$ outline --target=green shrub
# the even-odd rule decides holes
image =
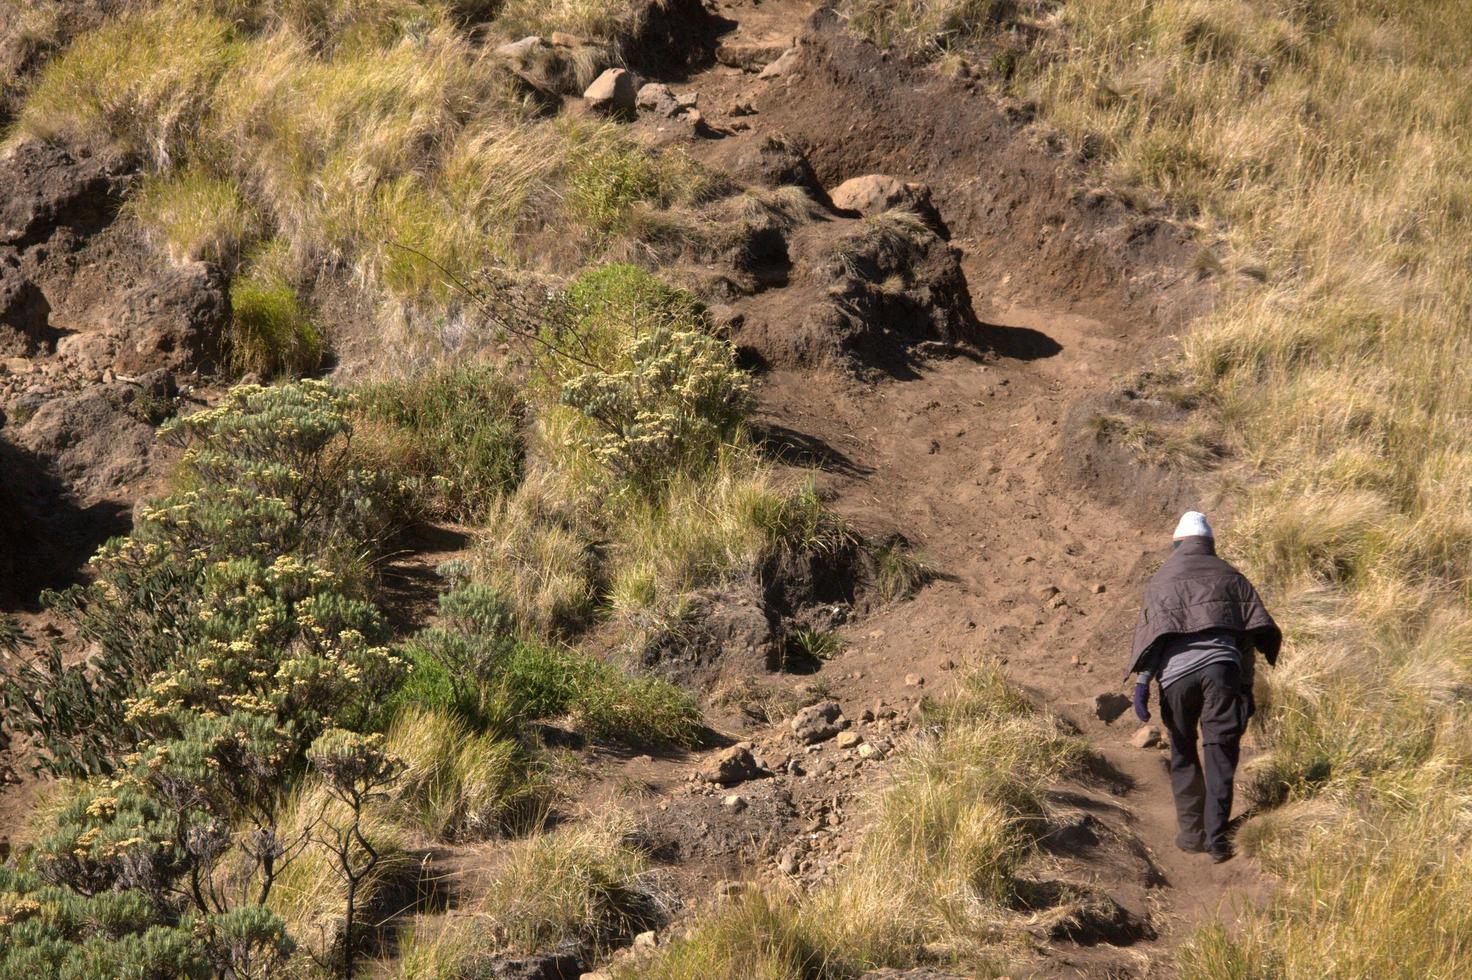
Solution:
[[[655,492],[672,472],[707,464],[736,432],[750,403],[750,388],[745,375],[736,368],[730,345],[701,332],[658,328],[635,339],[625,352],[626,366],[617,371],[586,373],[565,383],[560,394],[564,404],[574,408],[593,423],[586,445],[592,456],[628,485],[646,492]]]
[[[7,669],[3,691],[8,724],[37,740],[40,765],[63,773],[109,773],[140,738],[143,714],[117,710],[141,696],[158,672],[184,671],[179,681],[203,698],[213,697],[198,685],[210,677],[223,684],[219,695],[244,696],[243,684],[264,697],[262,682],[243,675],[250,670],[312,664],[336,657],[344,665],[372,652],[382,629],[375,610],[354,598],[359,563],[382,539],[399,511],[404,489],[350,466],[348,402],[324,383],[307,382],[274,388],[234,388],[217,407],[165,425],[165,435],[187,444],[179,466],[184,489],[138,510],[133,534],[107,543],[92,560],[94,582],[48,595],[47,602],[97,648],[86,671],[70,669],[55,644]],[[352,632],[319,639],[313,629],[333,627]],[[158,699],[165,706],[176,703],[172,694]],[[285,689],[283,706],[297,703]]]
[[[749,381],[736,366],[731,345],[710,335],[703,308],[688,294],[664,285],[644,271],[628,265],[611,265],[580,277],[568,291],[571,341],[559,338],[564,346],[575,346],[582,364],[564,359],[557,365],[559,402],[577,412],[583,424],[572,433],[572,452],[588,454],[623,484],[649,495],[657,492],[664,483],[683,470],[701,468],[717,457],[722,446],[736,438],[751,401]]]
[[[520,432],[523,412],[517,385],[489,365],[452,366],[410,378],[367,385],[357,394],[371,457],[438,488],[443,500],[440,508],[449,516],[465,519],[483,517],[498,495],[514,489],[521,479],[524,449]]]
[[[554,334],[553,339],[605,371],[613,369],[630,341],[646,330],[662,327],[686,330],[706,325],[706,308],[690,293],[666,284],[644,269],[626,263],[612,263],[584,271],[568,285],[566,296],[566,336]],[[557,376],[560,383],[588,366],[553,360],[550,367],[563,371]],[[554,326],[564,326],[557,319]]]
[[[321,366],[324,351],[322,339],[306,306],[285,276],[273,266],[278,265],[258,254],[245,274],[236,278],[231,285],[232,320],[228,338],[231,361],[237,371],[255,373],[264,378],[305,375]]]
[[[516,638],[505,601],[493,589],[470,583],[441,596],[442,625],[422,631],[407,645],[409,659],[427,676],[425,681],[410,680],[394,701],[401,711],[416,707],[453,711],[482,730],[510,736],[527,720],[568,715],[591,736],[638,745],[692,745],[699,737],[699,713],[692,698],[662,680],[627,675],[612,665],[573,650]]]
[[[134,890],[104,891],[89,895],[42,883],[32,874],[0,865],[0,977],[64,977],[79,980],[109,980],[120,977],[165,980],[197,980],[218,975],[266,976],[281,968],[295,950],[279,919],[258,905],[244,905],[226,912],[178,918]]]

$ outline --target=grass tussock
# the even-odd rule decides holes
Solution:
[[[1472,111],[1465,48],[1446,41],[1472,32],[1472,8],[1457,2],[1261,4],[1093,0],[1014,11],[1034,17],[1004,83],[1039,106],[1044,122],[1096,156],[1103,178],[1124,197],[1163,200],[1227,249],[1197,271],[1230,278],[1218,307],[1184,337],[1184,375],[1197,409],[1187,439],[1230,452],[1252,470],[1224,545],[1265,587],[1289,632],[1280,668],[1260,675],[1264,758],[1251,790],[1260,803],[1286,807],[1244,827],[1244,837],[1284,878],[1277,901],[1238,930],[1207,929],[1183,958],[1190,976],[1459,976],[1472,970],[1460,852],[1472,779],[1461,735],[1472,656],[1472,547],[1472,357],[1472,289],[1464,272],[1472,258]],[[960,0],[850,3],[870,13],[871,33],[898,32],[911,49],[928,43],[912,14],[967,8]],[[1149,454],[1196,458],[1192,445],[1168,446],[1147,432],[1124,432]],[[972,51],[983,53],[997,36],[972,33]]]
[[[440,923],[421,922],[400,946],[399,975],[411,980],[479,975],[496,956],[511,952],[529,953],[575,943],[594,953],[660,923],[665,915],[650,886],[644,858],[624,844],[622,823],[616,819],[596,827],[584,825],[554,830],[511,845],[504,862],[483,893]]]
[[[106,139],[122,150],[142,157],[161,171],[182,156],[188,143],[199,136],[216,82],[243,53],[227,22],[209,14],[163,5],[129,11],[80,36],[42,71],[29,92],[16,125],[21,132],[45,139],[67,139],[90,145]]]
[[[1063,776],[1084,774],[1090,758],[1084,746],[1004,680],[996,665],[982,664],[969,668],[953,697],[931,706],[925,722],[936,734],[908,750],[893,786],[879,799],[871,828],[843,874],[801,896],[780,889],[754,890],[733,905],[716,908],[653,957],[625,966],[617,976],[692,980],[697,977],[747,975],[798,980],[855,977],[872,969],[917,967],[922,956],[943,953],[948,967],[979,976],[999,976],[1009,955],[1018,955],[1023,930],[1018,912],[1019,875],[1028,867],[1047,811],[1042,788]]]
[[[309,779],[285,801],[278,818],[278,834],[283,842],[294,842],[296,850],[280,869],[266,906],[284,922],[289,935],[321,961],[325,961],[340,939],[347,886],[329,851],[315,842],[332,828],[349,824],[348,808],[329,794],[320,783]],[[380,856],[379,862],[359,886],[357,898],[360,909],[379,909],[381,914],[366,917],[377,923],[398,908],[382,906],[408,884],[411,894],[419,869],[419,860],[411,854],[412,836],[394,817],[375,809],[366,813],[361,831]]]
[[[622,37],[636,33],[640,26],[626,6],[601,0],[506,0],[500,11],[500,22],[507,33],[518,37],[534,34],[549,38],[553,31],[566,32],[587,41],[616,45]]]
[[[405,762],[404,771],[392,789],[392,809],[408,823],[435,840],[477,839],[536,826],[546,814],[552,793],[545,777],[527,760],[516,742],[475,731],[457,715],[413,704],[397,713],[386,734],[387,750]]]
[[[232,179],[213,176],[195,169],[184,169],[167,175],[147,178],[125,205],[142,225],[161,241],[175,262],[205,260],[233,269],[240,264],[244,251],[253,244],[260,226],[259,215],[243,197],[237,184]]]
[[[258,251],[245,272],[232,280],[230,292],[232,315],[228,343],[232,363],[241,373],[252,372],[261,377],[298,376],[311,372],[320,366],[324,353],[324,343],[310,311],[284,270],[285,254],[278,244]]]

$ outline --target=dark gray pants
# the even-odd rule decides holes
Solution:
[[[1212,664],[1174,682],[1161,696],[1161,715],[1170,737],[1170,776],[1179,825],[1177,844],[1183,848],[1222,851],[1229,847],[1226,835],[1233,799],[1233,783],[1239,756],[1240,739],[1248,717],[1237,664],[1225,663]],[[1201,752],[1198,756],[1197,726],[1199,725]]]

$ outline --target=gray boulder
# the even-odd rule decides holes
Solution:
[[[117,342],[116,370],[121,374],[140,374],[160,367],[174,372],[212,368],[221,355],[224,335],[232,317],[226,278],[218,267],[202,261],[166,270],[156,279],[119,295],[104,318],[108,334]]]
[[[832,738],[848,726],[848,721],[843,715],[841,707],[836,701],[829,700],[805,707],[796,713],[791,720],[790,726],[797,739],[806,744],[815,744]]]
[[[638,91],[633,75],[624,69],[618,68],[611,68],[601,73],[585,91],[583,97],[589,108],[606,113],[629,113],[636,109]]]
[[[662,116],[674,116],[683,109],[679,99],[671,88],[661,82],[650,82],[641,88],[637,97],[640,109]]]
[[[519,61],[538,49],[547,46],[547,42],[540,37],[534,35],[525,37],[519,40],[502,44],[493,50],[496,55],[510,59]]]

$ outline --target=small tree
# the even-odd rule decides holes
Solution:
[[[364,812],[369,803],[388,798],[384,790],[404,771],[402,761],[385,751],[381,734],[366,735],[335,729],[321,735],[309,750],[308,759],[321,775],[329,792],[347,808],[347,819],[338,825],[324,820],[329,830],[317,839],[332,853],[336,871],[346,885],[346,891],[341,949],[341,968],[344,976],[350,980],[354,974],[358,943],[356,924],[358,894],[361,884],[370,876],[380,859],[380,854],[363,831]]]

